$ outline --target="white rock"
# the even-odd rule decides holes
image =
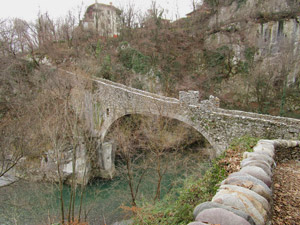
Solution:
[[[252,159],[262,160],[265,161],[271,166],[275,165],[275,161],[271,157],[266,154],[264,154],[253,152],[244,152],[243,157],[245,159],[249,158]]]
[[[234,185],[221,185],[219,189],[231,190],[237,192],[244,194],[250,197],[254,198],[261,203],[266,211],[269,212],[270,210],[270,205],[266,199],[260,195],[253,191],[246,188]]]
[[[269,201],[272,199],[272,193],[269,187],[268,187],[261,181],[251,176],[253,178],[248,179],[244,177],[229,177],[222,182],[221,185],[233,185],[243,187],[255,192],[263,197]]]
[[[272,183],[272,181],[270,177],[268,175],[262,168],[255,166],[245,166],[247,167],[243,167],[240,171],[241,173],[245,173],[255,177],[258,179],[262,180],[268,187],[271,187]]]
[[[244,194],[239,194],[239,193],[228,190],[221,190],[217,192],[217,194],[213,197],[212,201],[215,202],[229,206],[233,207],[233,208],[241,210],[251,216],[257,225],[264,225],[267,218],[267,213],[263,207],[261,203],[260,203],[254,199],[249,200]]]
[[[253,161],[243,162],[241,163],[241,167],[243,168],[247,166],[254,166],[262,168],[267,174],[270,177],[272,177],[272,172],[270,166],[263,161],[255,160],[251,160]]]

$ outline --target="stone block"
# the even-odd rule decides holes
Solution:
[[[240,177],[228,177],[228,178],[224,180],[221,184],[222,185],[234,185],[249,189],[250,190],[255,192],[263,197],[269,201],[270,201],[272,197],[272,193],[270,188],[265,185],[264,183],[259,180],[255,178],[257,180],[261,182],[256,182],[252,180],[243,179]],[[263,183],[264,185],[260,184]]]
[[[245,166],[247,167],[243,167],[240,171],[241,173],[245,173],[255,177],[258,179],[259,179],[265,183],[268,187],[271,187],[272,183],[272,181],[270,177],[268,175],[262,168],[255,166]]]
[[[250,225],[250,223],[248,222],[243,218],[239,216],[238,216],[231,212],[221,208],[210,208],[212,209],[207,209],[199,213],[197,217],[196,216],[196,221],[204,222],[206,223],[213,224],[232,225]]]
[[[212,201],[215,202],[222,204],[241,210],[252,217],[256,224],[257,225],[264,225],[266,220],[267,220],[267,213],[260,202],[259,203],[256,199],[250,198],[249,200],[249,197],[231,190],[219,190],[215,196],[213,197]]]
[[[203,223],[198,221],[196,222],[192,222],[187,225],[207,225],[207,223]]]
[[[263,162],[256,161],[252,160],[254,161],[250,161],[241,163],[241,167],[243,168],[249,166],[254,166],[262,168],[267,174],[270,177],[272,177],[272,172],[269,165],[266,165],[266,163],[262,161]]]
[[[275,152],[275,150],[274,145],[268,144],[260,143],[256,145],[253,149],[253,151],[257,153],[261,153],[261,154],[263,153],[268,155],[269,157],[274,158]]]
[[[188,92],[182,91],[179,92],[179,101],[188,105],[198,105],[199,103],[199,91],[195,91],[189,90]]]
[[[247,158],[254,160],[261,160],[265,161],[271,166],[275,165],[275,162],[272,158],[266,154],[257,153],[253,152],[244,152],[243,157],[245,159],[249,159]]]
[[[261,180],[249,174],[245,173],[238,171],[240,172],[236,172],[229,175],[228,178],[236,178],[242,180],[248,180],[254,182],[254,183],[264,187],[264,189],[266,189],[270,194],[271,190],[270,187],[269,187]]]
[[[231,212],[238,216],[242,217],[243,218],[247,221],[252,225],[255,225],[255,223],[251,216],[250,216],[242,211],[237,209],[232,208],[232,207],[221,204],[214,202],[208,201],[210,202],[206,202],[202,203],[195,207],[194,212],[193,211],[194,218],[196,218],[198,214],[204,210],[212,208],[221,208]]]
[[[250,198],[254,198],[255,199],[262,204],[263,207],[267,212],[270,211],[270,206],[268,202],[265,198],[253,191],[246,188],[234,185],[221,185],[219,189],[220,190],[225,189],[223,190],[228,190],[233,191],[238,193],[243,194],[248,197]]]

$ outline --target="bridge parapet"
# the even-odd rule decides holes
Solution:
[[[190,105],[199,106],[203,108],[219,108],[220,106],[220,102],[219,98],[214,96],[210,95],[208,100],[204,100],[200,102],[199,101],[199,91],[196,91],[191,90],[187,91],[180,91],[179,94],[179,99],[180,103],[185,103],[183,104]]]
[[[213,108],[211,107],[215,108],[219,108],[220,106],[220,99],[217,97],[210,95],[208,100],[204,100],[200,102],[200,104],[202,107]]]
[[[93,177],[99,177],[111,178],[114,173],[114,158],[115,146],[111,143],[105,143],[105,136],[115,121],[124,116],[132,114],[152,115],[165,117],[183,122],[196,130],[203,135],[214,149],[217,156],[221,154],[235,138],[247,135],[258,137],[277,139],[291,139],[296,140],[300,138],[300,120],[296,119],[286,118],[241,111],[224,109],[220,108],[220,101],[217,97],[211,96],[207,100],[199,101],[199,91],[184,91],[179,93],[179,99],[159,95],[140,90],[117,83],[103,79],[83,78],[71,72],[59,69],[70,76],[70,82],[72,82],[71,99],[71,103],[77,114],[82,117],[91,133],[91,137],[95,140],[95,152],[82,154],[81,163],[78,167],[83,168],[85,167],[80,165],[88,165],[87,171],[81,169],[80,174],[84,174],[86,181]],[[70,164],[66,164],[66,170],[70,172]]]
[[[296,126],[300,127],[300,120],[298,119],[290,118],[286,117],[274,116],[265,114],[261,114],[250,112],[241,111],[237,110],[231,110],[219,108],[214,110],[216,111],[214,112],[221,113],[231,115],[232,117],[237,116],[243,118],[247,117],[248,118],[252,118],[256,120],[261,120],[272,121],[292,126],[292,127]]]
[[[199,91],[188,90],[190,91],[185,92],[187,91],[180,91],[179,94],[179,101],[182,103],[184,103],[188,105],[198,105],[199,103]]]

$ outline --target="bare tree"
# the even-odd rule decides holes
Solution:
[[[190,0],[192,8],[193,11],[197,10],[202,4],[202,0]]]
[[[113,140],[118,144],[117,153],[118,157],[124,164],[118,171],[125,171],[128,183],[131,199],[132,206],[136,206],[142,184],[147,179],[148,186],[154,187],[152,199],[155,201],[160,201],[162,189],[162,182],[166,174],[167,173],[176,171],[179,163],[184,164],[184,159],[177,161],[176,160],[168,161],[168,157],[171,156],[175,159],[179,153],[190,143],[191,143],[201,137],[197,136],[192,136],[187,127],[180,125],[173,120],[158,116],[149,117],[138,115],[133,115],[129,116],[126,116],[115,123],[108,138]],[[151,175],[151,179],[147,177]]]
[[[140,130],[136,130],[137,121],[140,121],[138,117],[132,116],[134,117],[126,117],[122,124],[120,120],[116,122],[116,131],[114,136],[114,140],[118,143],[118,147],[119,151],[117,153],[125,163],[126,169],[125,168],[128,183],[130,191],[132,206],[136,206],[137,194],[138,196],[140,185],[147,171],[149,165],[144,161],[141,166],[138,166],[136,162],[138,160],[144,159],[144,154],[138,152],[138,143],[134,140],[140,136]],[[141,174],[139,176],[133,172],[138,168],[142,170]]]

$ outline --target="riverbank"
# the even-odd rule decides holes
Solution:
[[[8,225],[17,223],[20,224],[53,224],[60,220],[60,210],[59,189],[57,184],[53,183],[37,183],[21,180],[9,186],[0,188],[0,224]],[[86,187],[83,203],[82,217],[82,221],[87,220],[89,225],[113,224],[117,221],[125,220],[132,216],[132,212],[127,210],[131,205],[130,191],[128,186],[126,173],[122,172],[124,165],[117,163],[117,176],[112,180],[95,180]],[[165,195],[170,192],[172,188],[177,188],[183,185],[185,179],[194,174],[204,174],[209,167],[210,163],[208,158],[203,157],[204,149],[195,149],[179,153],[166,154],[165,162],[169,162],[169,168],[162,181],[161,194],[161,199]],[[155,194],[156,182],[156,178],[155,171],[150,170],[144,175],[144,179],[140,186],[140,192],[137,197],[137,202],[142,204],[142,202],[153,202],[153,195]],[[69,206],[70,186],[64,186],[63,194],[66,212]],[[75,205],[77,213],[80,203],[80,194],[81,188],[78,187]]]
[[[212,163],[211,168],[209,168],[203,176],[191,176],[187,179],[186,179],[183,187],[175,189],[161,201],[154,204],[148,202],[139,205],[139,209],[135,211],[134,224],[152,224],[169,225],[167,224],[185,225],[194,220],[193,211],[194,207],[202,202],[209,201],[215,194],[221,181],[230,173],[237,172],[240,168],[240,161],[242,160],[244,151],[250,151],[259,139],[246,136],[234,141],[226,151]]]

